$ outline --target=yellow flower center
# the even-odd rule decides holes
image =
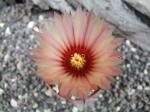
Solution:
[[[80,69],[82,69],[85,65],[86,62],[85,57],[83,54],[74,53],[71,57],[70,62],[71,66],[79,70]]]

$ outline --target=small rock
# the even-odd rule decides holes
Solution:
[[[36,109],[36,112],[40,112],[40,110]]]
[[[38,97],[38,93],[36,91],[34,94],[35,97]]]
[[[12,107],[17,108],[18,106],[17,101],[15,99],[11,99],[10,103]]]
[[[146,91],[150,91],[150,87],[146,87],[144,88]]]
[[[41,15],[38,17],[39,21],[45,20],[44,19],[44,17],[45,16]]]
[[[52,94],[50,90],[47,90],[45,93],[46,95],[50,97],[51,95],[52,97]]]
[[[126,40],[126,44],[129,46],[131,46],[131,42],[128,40]]]
[[[72,112],[78,112],[78,108],[77,107],[73,107],[72,110]]]
[[[4,91],[1,87],[0,89],[0,94],[1,96],[4,92]]]
[[[0,27],[3,28],[5,24],[5,23],[0,22]]]
[[[54,85],[56,86],[52,88],[54,89],[56,93],[59,93],[59,89],[58,85]]]
[[[35,25],[35,22],[34,21],[30,21],[27,26],[28,29],[33,29]]]
[[[5,35],[8,36],[12,34],[9,27],[7,27],[5,31]]]
[[[146,75],[148,75],[148,72],[145,68],[144,73]]]
[[[37,102],[36,104],[35,102],[32,107],[35,108],[39,107],[38,106]]]
[[[66,104],[66,101],[61,101],[62,104]]]
[[[143,87],[140,85],[138,85],[137,89],[139,90],[143,90]]]
[[[71,96],[71,99],[74,100],[77,98],[75,96]]]
[[[51,109],[45,109],[44,112],[51,112]]]
[[[104,96],[101,94],[99,94],[99,98],[102,98]]]
[[[34,27],[33,29],[35,32],[39,32],[40,31],[38,27]]]
[[[9,54],[6,54],[4,58],[4,61],[7,62],[9,60],[10,56]]]
[[[116,111],[119,112],[121,108],[119,107],[121,106],[117,106]]]
[[[131,48],[132,53],[133,52],[136,52],[136,48]]]
[[[128,95],[133,95],[135,93],[135,89],[130,89],[129,87],[128,91]]]
[[[17,69],[20,70],[22,69],[23,64],[22,60],[19,60],[17,64]]]

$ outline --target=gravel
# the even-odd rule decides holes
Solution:
[[[82,112],[149,112],[150,108],[150,53],[144,51],[132,43],[127,39],[118,50],[122,51],[124,63],[120,66],[123,70],[123,75],[116,78],[116,85],[113,85],[111,90],[109,92],[103,91],[100,92],[97,98],[95,98],[91,101],[87,102],[86,105],[80,103],[75,105],[66,102],[61,100],[48,91],[48,89],[42,80],[38,78],[35,74],[36,70],[36,65],[31,60],[29,56],[29,49],[37,47],[38,43],[36,41],[37,37],[33,29],[39,25],[43,19],[49,17],[49,19],[52,19],[52,12],[48,13],[45,12],[41,13],[33,14],[23,5],[16,5],[9,7],[5,7],[0,10],[0,112],[78,112],[82,110]]]

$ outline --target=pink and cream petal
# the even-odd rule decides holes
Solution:
[[[69,16],[69,14],[65,13],[63,17],[63,24],[65,32],[66,35],[69,42],[69,44],[74,44],[75,40],[75,37],[73,29],[73,24],[72,17]]]
[[[115,49],[122,43],[123,39],[119,38],[114,38],[112,35],[112,30],[107,23],[97,17],[91,12],[86,13],[82,11],[81,7],[79,7],[76,14],[73,17],[66,13],[62,16],[56,13],[54,15],[54,20],[52,23],[46,22],[43,28],[38,31],[39,38],[38,39],[39,43],[39,47],[31,51],[31,56],[37,65],[37,75],[46,82],[53,92],[60,97],[67,100],[71,100],[72,96],[75,96],[77,100],[84,100],[96,94],[100,89],[107,90],[111,89],[111,84],[115,82],[114,77],[121,74],[121,70],[118,66],[122,62],[121,58],[121,54]],[[59,91],[57,93],[51,85],[58,86]]]
[[[73,27],[75,38],[76,45],[78,43],[80,46],[82,44],[83,38],[85,31],[86,27],[87,23],[86,25],[87,20],[87,16],[84,12],[83,14],[81,7],[79,7],[76,14],[73,19]]]

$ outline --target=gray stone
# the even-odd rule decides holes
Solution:
[[[131,5],[136,9],[142,13],[150,17],[150,0],[124,0],[127,2]]]
[[[16,100],[12,98],[10,102],[11,106],[15,108],[19,107],[18,106],[17,101]]]
[[[39,0],[32,0],[33,4],[37,5],[41,8],[47,10],[45,9],[49,9],[49,7],[53,8],[54,9],[59,10],[63,12],[66,12],[64,11],[68,12],[72,12],[72,10],[73,12],[72,7],[70,7],[68,3],[64,0],[41,0],[43,1]]]
[[[146,50],[150,51],[150,36],[149,38],[150,32],[150,28],[144,23],[140,20],[140,17],[138,18],[133,11],[129,9],[123,1],[123,0],[86,0],[73,0],[79,2],[83,5],[83,6],[89,10],[93,10],[95,14],[103,18],[115,27],[116,27],[116,34],[117,32],[120,36],[125,37],[143,48],[145,50]],[[143,4],[143,7],[146,7],[149,11],[149,4],[148,0],[143,0],[143,3],[142,0],[127,0],[131,2],[136,1],[139,3]]]

